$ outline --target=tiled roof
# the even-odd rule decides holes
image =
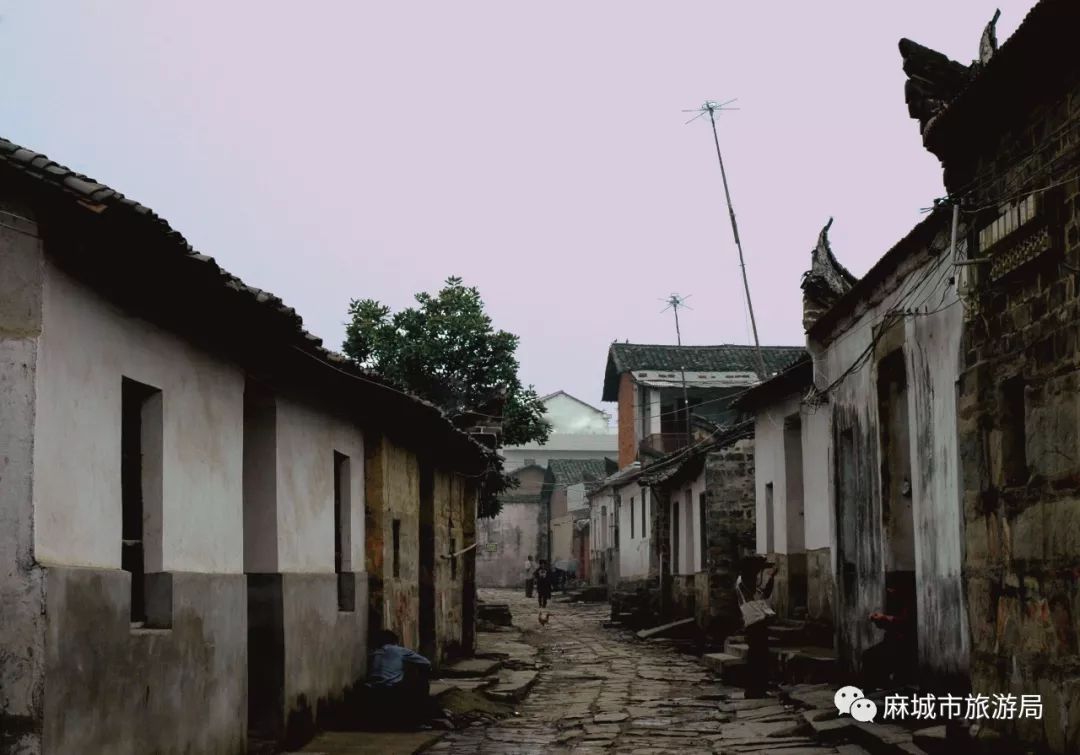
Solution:
[[[809,354],[804,352],[804,355],[772,378],[749,389],[733,402],[733,406],[743,411],[753,411],[757,408],[787,397],[798,392],[805,392],[813,384],[813,363]]]
[[[611,345],[608,356],[603,395],[604,401],[615,401],[618,397],[618,380],[622,373],[641,370],[676,371],[681,369],[703,372],[757,372],[757,357],[753,346],[741,345],[687,346],[630,344],[616,342]],[[762,346],[761,350],[766,369],[772,375],[800,356],[803,351],[802,346]]]
[[[246,284],[220,267],[214,259],[195,250],[184,237],[150,209],[97,181],[57,163],[45,156],[0,137],[0,166],[23,178],[29,194],[86,214],[80,217],[101,219],[108,233],[128,234],[140,238],[152,237],[155,241],[152,251],[160,256],[161,267],[184,275],[185,280],[198,282],[198,288],[187,291],[191,308],[204,307],[203,296],[219,297],[252,313],[251,322],[268,338],[272,337],[322,363],[324,369],[346,374],[376,393],[391,406],[407,407],[413,420],[425,422],[478,460],[493,457],[492,453],[465,433],[457,430],[437,406],[393,385],[379,374],[357,367],[349,358],[322,347],[322,340],[304,330],[301,317],[277,296]],[[176,285],[176,280],[167,280],[162,285]],[[102,267],[110,260],[100,260]]]
[[[556,484],[574,484],[586,481],[600,481],[610,474],[612,463],[606,459],[591,459],[587,460],[571,459],[552,459],[547,463]]]
[[[707,441],[698,443],[667,455],[645,468],[639,478],[641,484],[652,486],[693,476],[698,473],[708,453],[725,448],[741,440],[755,437],[755,420],[749,420],[723,430]]]
[[[1010,125],[1024,106],[1019,103],[1024,96],[1034,99],[1045,98],[1049,84],[1044,78],[1064,86],[1077,65],[1074,47],[1075,31],[1080,21],[1080,4],[1072,0],[1038,0],[1010,37],[1002,44],[986,65],[976,70],[964,86],[925,127],[924,143],[930,151],[940,155],[947,142],[969,142],[972,123],[980,131],[991,126]],[[1039,87],[1030,85],[1033,79],[1041,82]],[[992,124],[986,122],[990,115],[996,122]],[[1049,71],[1056,72],[1052,77],[1045,74]]]

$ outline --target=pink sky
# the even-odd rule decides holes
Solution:
[[[682,324],[685,344],[750,342],[737,261],[708,127],[679,112],[707,100],[738,98],[739,111],[723,116],[721,134],[763,344],[802,344],[800,278],[819,229],[831,215],[833,251],[860,275],[916,222],[942,189],[939,164],[921,148],[917,124],[907,117],[897,42],[904,35],[967,63],[976,57],[981,29],[1000,6],[999,38],[1005,41],[1033,2],[964,3],[522,2],[106,2],[37,3],[0,1],[1,135],[103,181],[158,211],[199,249],[248,282],[281,295],[330,346],[339,349],[348,299],[372,296],[397,309],[454,274],[479,287],[498,326],[521,335],[522,378],[544,393],[562,389],[599,404],[607,346],[612,341],[674,343],[674,326],[660,299],[675,291],[691,297]]]

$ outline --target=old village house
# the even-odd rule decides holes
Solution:
[[[962,554],[955,412],[961,322],[954,258],[965,246],[952,244],[952,212],[938,211],[926,219],[855,282],[832,256],[826,228],[820,234],[804,284],[804,316],[809,357],[744,395],[737,404],[756,413],[757,546],[779,565],[775,603],[781,614],[835,627],[838,656],[849,669],[860,671],[864,652],[882,639],[882,631],[867,618],[876,611],[901,615],[905,600],[914,619],[920,678],[962,687],[968,664],[968,639],[960,573]]]
[[[960,374],[956,385],[963,548],[963,588],[967,599],[971,649],[971,687],[979,691],[1042,695],[1044,718],[991,722],[1007,734],[1061,753],[1080,749],[1080,588],[1078,582],[1080,515],[1080,330],[1080,66],[1072,37],[1080,24],[1080,4],[1066,0],[1041,0],[999,51],[987,33],[979,62],[966,67],[906,40],[901,43],[911,115],[919,120],[924,146],[942,161],[945,187],[965,222],[968,247],[963,309],[957,315],[962,333]]]
[[[0,556],[0,749],[29,753],[243,753],[249,736],[296,742],[334,712],[366,672],[369,631],[388,626],[437,662],[472,649],[474,578],[472,555],[478,480],[490,463],[490,453],[453,427],[438,410],[323,349],[282,301],[227,274],[147,208],[30,150],[0,140]]]

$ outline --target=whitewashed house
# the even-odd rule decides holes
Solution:
[[[866,618],[874,611],[898,614],[908,602],[916,623],[918,661],[923,679],[956,680],[966,677],[970,654],[968,624],[961,579],[963,528],[956,398],[961,365],[962,308],[958,291],[962,278],[953,262],[965,254],[965,232],[962,223],[953,239],[951,212],[939,210],[930,215],[892,248],[858,282],[838,265],[829,248],[826,225],[814,250],[812,270],[804,277],[804,322],[811,365],[801,364],[746,393],[737,405],[756,414],[757,551],[776,556],[787,584],[780,594],[784,611],[805,607],[810,618],[832,619],[841,661],[859,671],[863,652],[881,640],[884,634]]]
[[[529,443],[518,446],[507,446],[500,449],[507,472],[530,465],[547,466],[551,459],[570,460],[601,460],[614,457],[617,450],[617,435],[615,429],[611,427],[609,414],[563,391],[557,391],[539,399],[544,406],[546,420],[551,426],[551,432],[545,444]]]
[[[29,754],[245,753],[250,735],[285,742],[302,740],[324,713],[343,701],[365,672],[369,615],[398,630],[409,620],[425,626],[425,595],[434,607],[435,584],[413,583],[409,600],[399,600],[382,564],[413,563],[464,542],[475,519],[475,492],[458,485],[456,525],[437,528],[427,550],[415,533],[438,498],[397,484],[422,451],[437,479],[480,474],[491,457],[429,405],[395,390],[320,347],[293,310],[226,273],[148,209],[31,151],[0,139],[0,723],[0,750]],[[393,548],[364,521],[381,519],[384,481],[397,485]],[[442,593],[471,591],[471,564],[447,562],[434,572]],[[472,609],[458,601],[456,629],[433,609],[432,631],[469,640]],[[410,615],[394,615],[382,602],[386,593]],[[383,463],[391,443],[399,461]]]
[[[593,534],[590,573],[590,582],[611,587],[631,587],[648,579],[650,564],[650,524],[649,489],[638,484],[641,468],[640,463],[637,462],[607,478],[588,496]]]

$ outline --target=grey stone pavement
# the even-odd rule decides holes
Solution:
[[[483,601],[510,603],[515,626],[525,631],[523,640],[539,647],[542,669],[530,695],[517,705],[517,715],[493,724],[452,732],[429,751],[444,753],[573,753],[606,752],[658,755],[662,753],[775,753],[782,755],[825,755],[839,750],[821,746],[805,735],[798,714],[775,699],[745,701],[741,690],[723,686],[695,657],[679,653],[670,642],[638,640],[627,630],[602,627],[611,612],[607,604],[549,603],[550,621],[543,627],[538,622],[536,599],[526,599],[522,591],[480,591]]]

